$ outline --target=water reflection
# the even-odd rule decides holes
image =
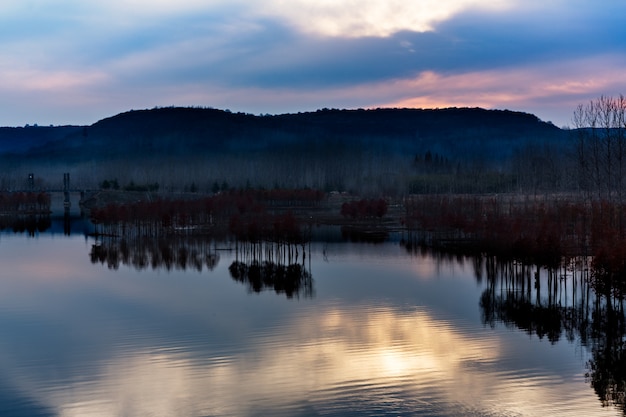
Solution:
[[[91,247],[89,256],[92,263],[106,264],[109,269],[118,269],[121,264],[134,267],[139,270],[150,268],[154,269],[179,270],[193,269],[200,272],[205,268],[211,271],[216,267],[220,259],[215,242],[210,239],[187,237],[149,238],[140,237],[132,238],[121,238],[100,236]]]
[[[625,339],[626,329],[623,303],[616,308],[612,302],[595,304],[592,316],[591,338],[593,342],[591,346],[592,358],[587,364],[588,371],[586,376],[604,406],[616,405],[626,416],[626,343]]]
[[[232,279],[239,282],[247,284],[249,291],[259,293],[265,290],[274,290],[276,294],[285,294],[287,298],[299,297],[312,298],[314,293],[310,262],[307,264],[307,253],[310,261],[310,254],[305,245],[296,245],[273,242],[238,242],[235,252],[236,258],[229,267],[229,272]]]
[[[570,260],[558,268],[543,269],[514,262],[501,262],[492,257],[484,257],[487,280],[487,287],[480,298],[480,307],[484,323],[494,327],[496,322],[503,322],[556,344],[564,334],[570,342],[577,341],[591,350],[591,358],[587,363],[586,378],[600,399],[603,406],[615,406],[626,413],[625,395],[626,391],[626,330],[623,300],[597,293],[591,289],[589,278],[589,260],[581,257]]]
[[[548,268],[531,265],[515,260],[504,259],[478,252],[468,251],[466,247],[444,246],[433,249],[423,245],[412,236],[400,243],[410,253],[431,256],[439,262],[456,262],[461,265],[470,259],[476,281],[481,284],[486,277],[486,285],[479,302],[482,323],[494,329],[500,322],[508,327],[522,330],[556,345],[564,336],[571,343],[577,343],[589,350],[592,356],[586,363],[586,380],[592,387],[603,406],[614,406],[626,415],[626,320],[622,287],[625,278],[597,279],[599,273],[590,257],[574,257],[565,259],[557,266]]]
[[[191,269],[200,272],[205,268],[210,271],[214,270],[220,259],[219,248],[235,252],[236,258],[228,267],[231,278],[236,281],[247,284],[250,291],[258,293],[264,290],[273,290],[278,294],[285,294],[287,298],[300,297],[310,298],[314,296],[313,282],[310,265],[306,263],[307,251],[299,245],[236,242],[231,248],[231,243],[222,241],[218,242],[200,237],[137,238],[123,238],[99,236],[91,247],[89,255],[91,263],[107,265],[109,269],[117,270],[122,265],[131,266],[138,270],[150,269],[182,270]]]
[[[10,230],[14,233],[27,233],[30,237],[47,230],[51,227],[51,219],[49,214],[29,214],[25,215],[19,214],[21,215],[16,215],[0,216],[0,231],[6,230]]]
[[[313,297],[313,291],[312,278],[311,274],[304,265],[294,263],[287,265],[279,264],[267,261],[260,262],[254,261],[247,263],[234,261],[229,268],[230,275],[235,280],[247,284],[250,291],[258,293],[266,289],[272,289],[278,294],[284,293],[289,298],[302,295],[307,298]]]
[[[100,238],[96,242],[80,238],[20,239],[12,236],[3,240],[0,261],[3,266],[0,324],[0,415],[109,416],[218,416],[401,415],[405,416],[508,415],[542,416],[609,415],[613,409],[602,410],[590,386],[610,404],[617,404],[623,392],[623,330],[609,334],[624,324],[619,303],[610,305],[595,295],[578,273],[566,268],[550,271],[483,257],[407,257],[392,244],[343,246],[324,262],[321,247],[241,245],[224,252],[225,244],[186,238],[179,243]],[[229,266],[246,267],[266,265],[285,274],[291,264],[315,271],[316,297],[296,303],[265,293],[249,297],[232,278]],[[221,254],[209,279],[198,275],[189,254],[195,251],[197,260],[208,254]],[[424,280],[420,270],[427,262],[445,265]],[[580,355],[564,336],[587,347]],[[558,316],[559,327],[552,316],[542,323],[542,314],[548,309]],[[172,273],[159,274],[159,270],[170,264]],[[167,253],[168,263],[153,262]],[[499,323],[528,332],[510,331]],[[530,318],[523,318],[521,311],[530,311]],[[141,274],[120,265],[134,266]],[[583,374],[586,361],[587,383]]]
[[[482,370],[498,358],[499,352],[494,340],[468,337],[457,331],[451,323],[436,320],[423,311],[402,312],[387,308],[372,309],[369,305],[347,309],[330,307],[315,318],[298,316],[292,321],[283,322],[280,330],[250,338],[247,343],[256,347],[249,351],[222,353],[205,358],[192,358],[168,349],[122,354],[102,364],[96,379],[87,384],[74,383],[71,394],[53,391],[45,403],[50,403],[64,416],[104,415],[155,416],[184,415],[235,415],[242,416],[265,415],[371,414],[376,409],[382,414],[397,411],[439,409],[453,415],[452,408],[461,403],[470,403],[472,407],[481,407],[476,398],[493,395],[493,381]],[[459,380],[473,380],[472,386],[460,391],[456,388]],[[537,395],[531,387],[517,394]],[[438,388],[423,382],[434,380],[440,381]]]
[[[480,305],[484,323],[494,327],[496,322],[502,322],[536,335],[541,339],[545,337],[552,343],[557,343],[565,332],[569,341],[574,341],[576,335],[580,336],[584,345],[588,339],[591,307],[595,301],[595,295],[588,285],[586,263],[573,268],[543,269],[513,261],[504,262],[492,257],[484,257],[484,261],[488,285],[481,296]]]
[[[67,236],[71,236],[71,228],[72,230],[71,223],[70,207],[65,207],[64,212],[63,221],[63,225],[64,235]]]
[[[69,390],[40,390],[41,400],[64,416],[107,415],[140,416],[144,415],[165,416],[235,415],[240,416],[279,415],[288,416],[317,415],[574,415],[578,411],[584,414],[592,409],[579,398],[581,392],[557,375],[538,369],[509,370],[498,366],[503,354],[497,339],[486,334],[472,335],[457,329],[455,324],[434,317],[419,309],[404,311],[388,307],[356,306],[345,308],[326,305],[315,317],[297,315],[269,332],[250,336],[246,341],[250,349],[235,348],[192,357],[173,349],[153,349],[144,351],[122,352],[102,363],[89,383],[72,382]]]

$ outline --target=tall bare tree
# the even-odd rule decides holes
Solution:
[[[577,150],[579,181],[580,187],[590,196],[611,201],[616,200],[623,202],[624,198],[626,179],[624,177],[626,173],[626,98],[621,95],[617,97],[603,96],[584,105],[579,105],[574,113],[573,122],[578,134]]]

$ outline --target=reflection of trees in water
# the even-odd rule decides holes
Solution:
[[[513,261],[503,262],[494,257],[476,256],[479,260],[474,266],[485,270],[487,279],[487,287],[481,296],[480,303],[483,322],[493,327],[497,321],[517,327],[541,338],[547,337],[550,342],[555,343],[565,334],[571,342],[577,333],[584,345],[590,333],[591,312],[599,300],[588,284],[587,275],[587,263],[585,259],[555,269],[545,269]]]
[[[602,286],[598,287],[597,271],[594,271],[592,285],[602,302],[599,302],[593,312],[591,334],[591,338],[595,343],[591,344],[592,358],[587,364],[588,370],[586,376],[602,402],[603,406],[614,405],[620,408],[626,416],[626,317],[624,313],[623,278],[617,282],[619,289],[606,284],[613,280],[601,280]]]
[[[623,276],[601,276],[607,269],[597,268],[591,257],[572,257],[551,268],[540,267],[514,260],[485,254],[481,249],[463,245],[451,245],[429,246],[423,235],[417,237],[410,235],[401,242],[409,253],[424,256],[431,256],[439,263],[457,262],[463,264],[471,262],[477,282],[487,281],[487,286],[482,295],[479,302],[483,323],[495,327],[497,323],[502,323],[555,343],[565,336],[568,341],[573,343],[577,340],[591,352],[591,358],[586,365],[586,378],[598,396],[603,406],[616,406],[626,415],[626,316],[624,310]]]
[[[483,322],[492,326],[499,322],[522,329],[529,334],[535,334],[540,338],[546,337],[551,343],[556,343],[564,334],[571,343],[579,338],[581,344],[590,350],[592,357],[587,363],[586,378],[599,397],[603,406],[615,405],[626,414],[626,320],[622,298],[615,296],[615,292],[609,289],[604,294],[594,291],[590,282],[591,268],[588,258],[574,258],[557,268],[545,269],[510,261],[501,263],[494,257],[481,257],[482,261],[474,264],[486,271],[487,287],[481,296],[480,305]]]
[[[244,283],[247,283],[250,290],[258,293],[267,289],[272,289],[278,294],[284,293],[289,298],[302,295],[306,298],[313,297],[312,276],[305,266],[298,264],[283,265],[267,261],[260,262],[256,261],[248,263],[234,261],[229,268],[231,276],[234,280]]]
[[[134,267],[139,270],[148,268],[157,269],[163,268],[169,270],[176,269],[180,270],[193,269],[201,271],[205,268],[212,271],[217,265],[221,256],[215,251],[215,241],[199,238],[195,239],[188,237],[182,238],[136,238],[132,239],[107,237],[100,237],[92,247],[90,254],[91,262],[105,264],[111,269],[118,269],[120,264]]]
[[[180,270],[193,269],[199,271],[204,269],[213,270],[221,259],[216,249],[216,241],[208,239],[187,237],[153,238],[120,238],[101,236],[91,248],[90,257],[92,263],[106,264],[110,269],[117,269],[122,265],[132,266],[139,270],[150,268],[155,269]],[[307,250],[305,245],[265,242],[259,243],[237,242],[235,250],[236,258],[229,268],[231,277],[240,282],[248,284],[251,291],[258,292],[267,289],[271,289],[280,294],[284,293],[288,298],[303,296],[313,297],[312,277],[310,271],[310,265],[306,264]]]
[[[28,214],[26,215],[0,215],[0,230],[11,230],[15,233],[28,233],[29,236],[33,236],[37,233],[47,231],[51,226],[51,219],[49,214]]]
[[[314,294],[313,288],[312,275],[310,271],[310,255],[308,268],[306,264],[307,252],[304,245],[299,251],[298,245],[283,244],[279,245],[270,242],[246,243],[239,242],[236,251],[236,259],[229,267],[229,271],[232,278],[237,281],[248,285],[249,291],[258,293],[264,290],[273,290],[278,294],[284,294],[289,298],[302,296],[306,298],[312,298]]]
[[[592,337],[596,341],[591,348],[593,357],[587,364],[588,371],[585,376],[598,395],[604,406],[614,405],[620,408],[626,416],[626,350],[624,336],[626,332],[623,307],[619,311],[608,305],[595,313],[592,330]]]

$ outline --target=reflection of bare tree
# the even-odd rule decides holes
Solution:
[[[570,342],[580,339],[580,343],[590,349],[592,357],[587,364],[586,378],[599,397],[604,406],[614,405],[626,413],[626,323],[622,298],[617,298],[610,289],[605,295],[593,290],[589,277],[590,266],[587,258],[576,258],[554,269],[543,269],[514,262],[500,262],[494,257],[483,257],[488,284],[481,297],[480,306],[484,323],[493,326],[499,322],[522,329],[530,334],[535,334],[540,338],[546,337],[551,343],[556,343],[564,334]]]
[[[283,293],[289,298],[297,297],[301,295],[306,298],[312,298],[314,294],[310,266],[306,266],[307,251],[298,252],[297,245],[284,245],[278,246],[267,243],[250,244],[248,243],[237,247],[237,258],[229,267],[229,271],[233,279],[239,282],[246,283],[251,291],[259,293],[264,290],[274,290],[278,295]]]
[[[577,334],[581,335],[581,339],[586,339],[589,332],[591,306],[595,301],[595,295],[588,285],[585,260],[569,263],[558,268],[546,269],[511,261],[503,262],[493,257],[485,257],[485,267],[487,279],[487,287],[481,296],[480,305],[484,323],[495,327],[495,322],[502,322],[524,330],[530,334],[535,334],[541,338],[546,337],[553,343],[557,342],[564,333],[571,342]]]
[[[15,214],[13,215],[8,215],[0,216],[0,230],[10,229],[15,233],[28,233],[29,236],[33,236],[38,232],[42,232],[48,230],[51,226],[51,219],[49,214]]]
[[[620,408],[626,416],[626,321],[624,311],[623,298],[617,299],[611,296],[611,288],[606,288],[606,293],[601,296],[601,300],[594,307],[591,331],[591,337],[593,341],[591,345],[592,359],[588,361],[586,377],[602,402],[603,406],[613,405]]]
[[[112,269],[118,269],[120,264],[132,266],[139,270],[148,268],[157,269],[163,268],[169,270],[175,269],[184,270],[188,268],[202,271],[204,267],[212,271],[217,265],[220,258],[215,249],[215,241],[200,238],[178,237],[162,238],[158,239],[150,238],[121,239],[110,237],[101,237],[92,247],[90,254],[91,262],[105,264]]]
[[[272,289],[278,294],[284,293],[289,298],[301,295],[307,298],[313,297],[312,277],[309,271],[301,264],[295,264],[285,265],[273,263],[268,261],[246,263],[234,261],[230,266],[229,270],[232,278],[237,281],[248,284],[250,290],[258,293],[266,289]]]

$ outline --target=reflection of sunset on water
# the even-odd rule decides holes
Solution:
[[[230,277],[228,269],[234,255],[225,252],[214,270],[137,270],[122,264],[117,271],[89,261],[91,244],[80,239],[52,240],[43,238],[7,246],[3,239],[0,260],[4,267],[2,303],[0,358],[2,373],[11,376],[11,390],[61,417],[123,415],[127,416],[280,415],[460,415],[605,415],[617,410],[613,407],[603,408],[583,375],[589,351],[564,339],[554,342],[495,321],[482,321],[481,315],[496,317],[506,305],[499,285],[488,291],[492,304],[485,305],[484,289],[501,281],[486,276],[478,282],[472,269],[481,263],[429,253],[409,253],[400,245],[328,245],[326,261],[314,244],[310,258],[316,297],[288,300],[271,292],[251,293]],[[535,327],[545,329],[546,324],[538,319]]]
[[[38,400],[50,405],[63,416],[140,415],[166,416],[173,415],[254,415],[253,403],[271,410],[290,410],[305,402],[320,412],[333,412],[327,402],[328,397],[337,399],[348,393],[361,399],[364,409],[399,406],[403,409],[413,403],[450,411],[460,404],[489,415],[540,415],[541,408],[555,401],[573,400],[588,393],[575,391],[584,385],[575,385],[540,370],[528,370],[526,374],[517,375],[497,370],[493,365],[502,359],[498,339],[484,334],[474,337],[454,329],[450,323],[432,318],[428,313],[418,310],[403,312],[386,308],[370,309],[358,307],[352,309],[330,308],[317,320],[298,318],[286,329],[249,340],[250,346],[234,355],[191,359],[175,351],[128,352],[102,364],[97,378],[88,384],[76,383],[70,390],[57,392],[53,390]],[[432,380],[437,380],[438,388],[432,388]],[[598,404],[587,404],[591,412]]]
[[[428,280],[437,278],[439,274],[439,269],[440,265],[432,258],[423,256],[417,256],[417,259],[413,260],[411,264],[415,271],[415,275],[418,279],[423,280]]]

